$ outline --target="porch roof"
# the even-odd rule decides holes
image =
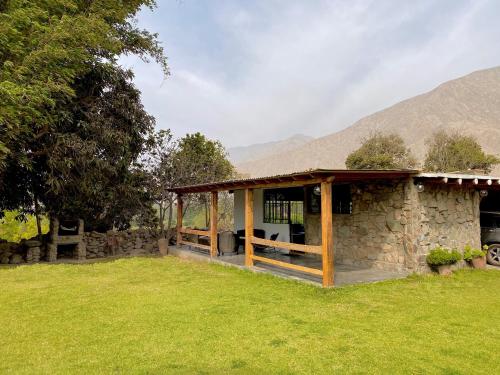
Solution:
[[[450,184],[459,185],[473,186],[477,188],[489,188],[500,189],[500,177],[491,176],[487,175],[467,174],[461,173],[420,173],[414,177],[418,180],[434,183]]]
[[[168,190],[179,194],[188,193],[198,193],[216,191],[237,190],[249,188],[286,187],[291,186],[301,186],[320,183],[322,181],[329,179],[336,182],[350,182],[372,180],[389,180],[406,178],[419,175],[421,171],[408,169],[378,170],[358,170],[336,169],[313,169],[308,171],[264,177],[230,180],[211,183],[176,187],[173,187]]]

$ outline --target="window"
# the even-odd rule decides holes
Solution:
[[[350,185],[332,185],[332,210],[334,214],[352,214],[352,200],[350,188]],[[307,188],[307,203],[308,213],[315,213],[319,214],[321,211],[321,193],[316,189],[315,191],[316,186],[312,186]]]
[[[350,188],[350,185],[333,185],[332,190],[332,205],[334,214],[352,214],[352,200]]]
[[[268,189],[264,190],[264,223],[283,224],[303,224],[304,222],[303,201],[304,193],[302,188],[287,188],[283,189]]]

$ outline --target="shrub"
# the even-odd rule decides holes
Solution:
[[[431,266],[438,266],[443,265],[454,264],[462,258],[460,253],[456,250],[449,251],[451,250],[441,247],[436,247],[435,249],[431,250],[426,259],[427,263]]]
[[[464,260],[469,261],[470,261],[474,258],[480,258],[486,255],[486,251],[488,248],[486,244],[483,248],[484,250],[472,248],[469,244],[464,247],[464,257],[463,255]]]

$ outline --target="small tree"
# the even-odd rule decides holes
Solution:
[[[396,134],[384,134],[377,132],[364,139],[360,148],[350,154],[347,158],[345,164],[348,169],[410,169],[415,167],[417,163],[415,159],[411,154],[410,150],[406,147],[402,138]]]
[[[226,151],[220,142],[208,139],[199,132],[194,134],[188,134],[179,141],[179,148],[174,161],[174,167],[178,174],[178,180],[180,185],[186,185],[199,184],[218,181],[228,179],[235,176],[234,168],[228,159]],[[205,223],[208,227],[209,222],[208,207],[209,198],[208,194],[200,194],[197,198],[197,202],[202,204],[205,209]],[[190,202],[186,202],[186,210]]]
[[[487,173],[491,172],[493,166],[500,163],[500,159],[493,155],[486,154],[475,138],[471,136],[467,136],[456,133],[449,134],[444,131],[439,131],[432,136],[428,141],[428,149],[424,165],[425,170],[433,172],[466,172],[475,170],[479,170]]]
[[[173,214],[173,208],[175,197],[173,193],[167,189],[179,183],[179,174],[174,165],[175,156],[178,150],[177,142],[173,140],[170,130],[161,130],[154,134],[149,143],[148,151],[143,159],[146,170],[148,174],[147,189],[154,202],[158,209],[160,236],[165,238],[165,219],[167,219],[167,228],[171,229]]]
[[[151,138],[148,149],[142,159],[148,177],[146,186],[149,194],[153,199],[158,211],[159,217],[160,233],[162,237],[169,233],[165,233],[165,220],[167,224],[167,229],[171,228],[173,221],[176,196],[167,189],[174,186],[198,184],[227,179],[233,176],[234,168],[228,160],[225,150],[220,142],[209,140],[200,133],[189,134],[176,142],[169,130],[161,130]],[[207,194],[202,194],[194,200],[199,206],[205,207],[205,222],[208,226],[208,204],[209,200]],[[185,196],[184,201],[184,211],[187,209],[193,197]],[[226,207],[226,198],[220,202],[223,207]],[[228,221],[225,215],[224,222]]]

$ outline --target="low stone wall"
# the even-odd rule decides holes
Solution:
[[[128,230],[119,232],[111,231],[106,233],[92,232],[86,232],[84,235],[84,241],[86,245],[86,255],[87,259],[103,258],[109,256],[130,256],[156,254],[159,252],[156,234],[146,230]]]
[[[84,259],[90,259],[103,258],[111,256],[127,256],[150,255],[158,254],[159,252],[156,233],[146,230],[129,230],[125,231],[110,231],[106,233],[92,232],[84,232],[83,237],[84,249],[86,250]],[[49,260],[47,249],[49,245],[48,235],[44,235],[44,244],[33,239],[19,243],[15,243],[0,241],[0,264],[10,264],[37,263],[41,261],[54,261],[61,258],[53,256]],[[77,260],[82,260],[80,256]]]
[[[26,251],[21,244],[17,243],[8,242],[2,241],[4,242],[0,242],[0,264],[17,264],[24,263],[26,258]]]

